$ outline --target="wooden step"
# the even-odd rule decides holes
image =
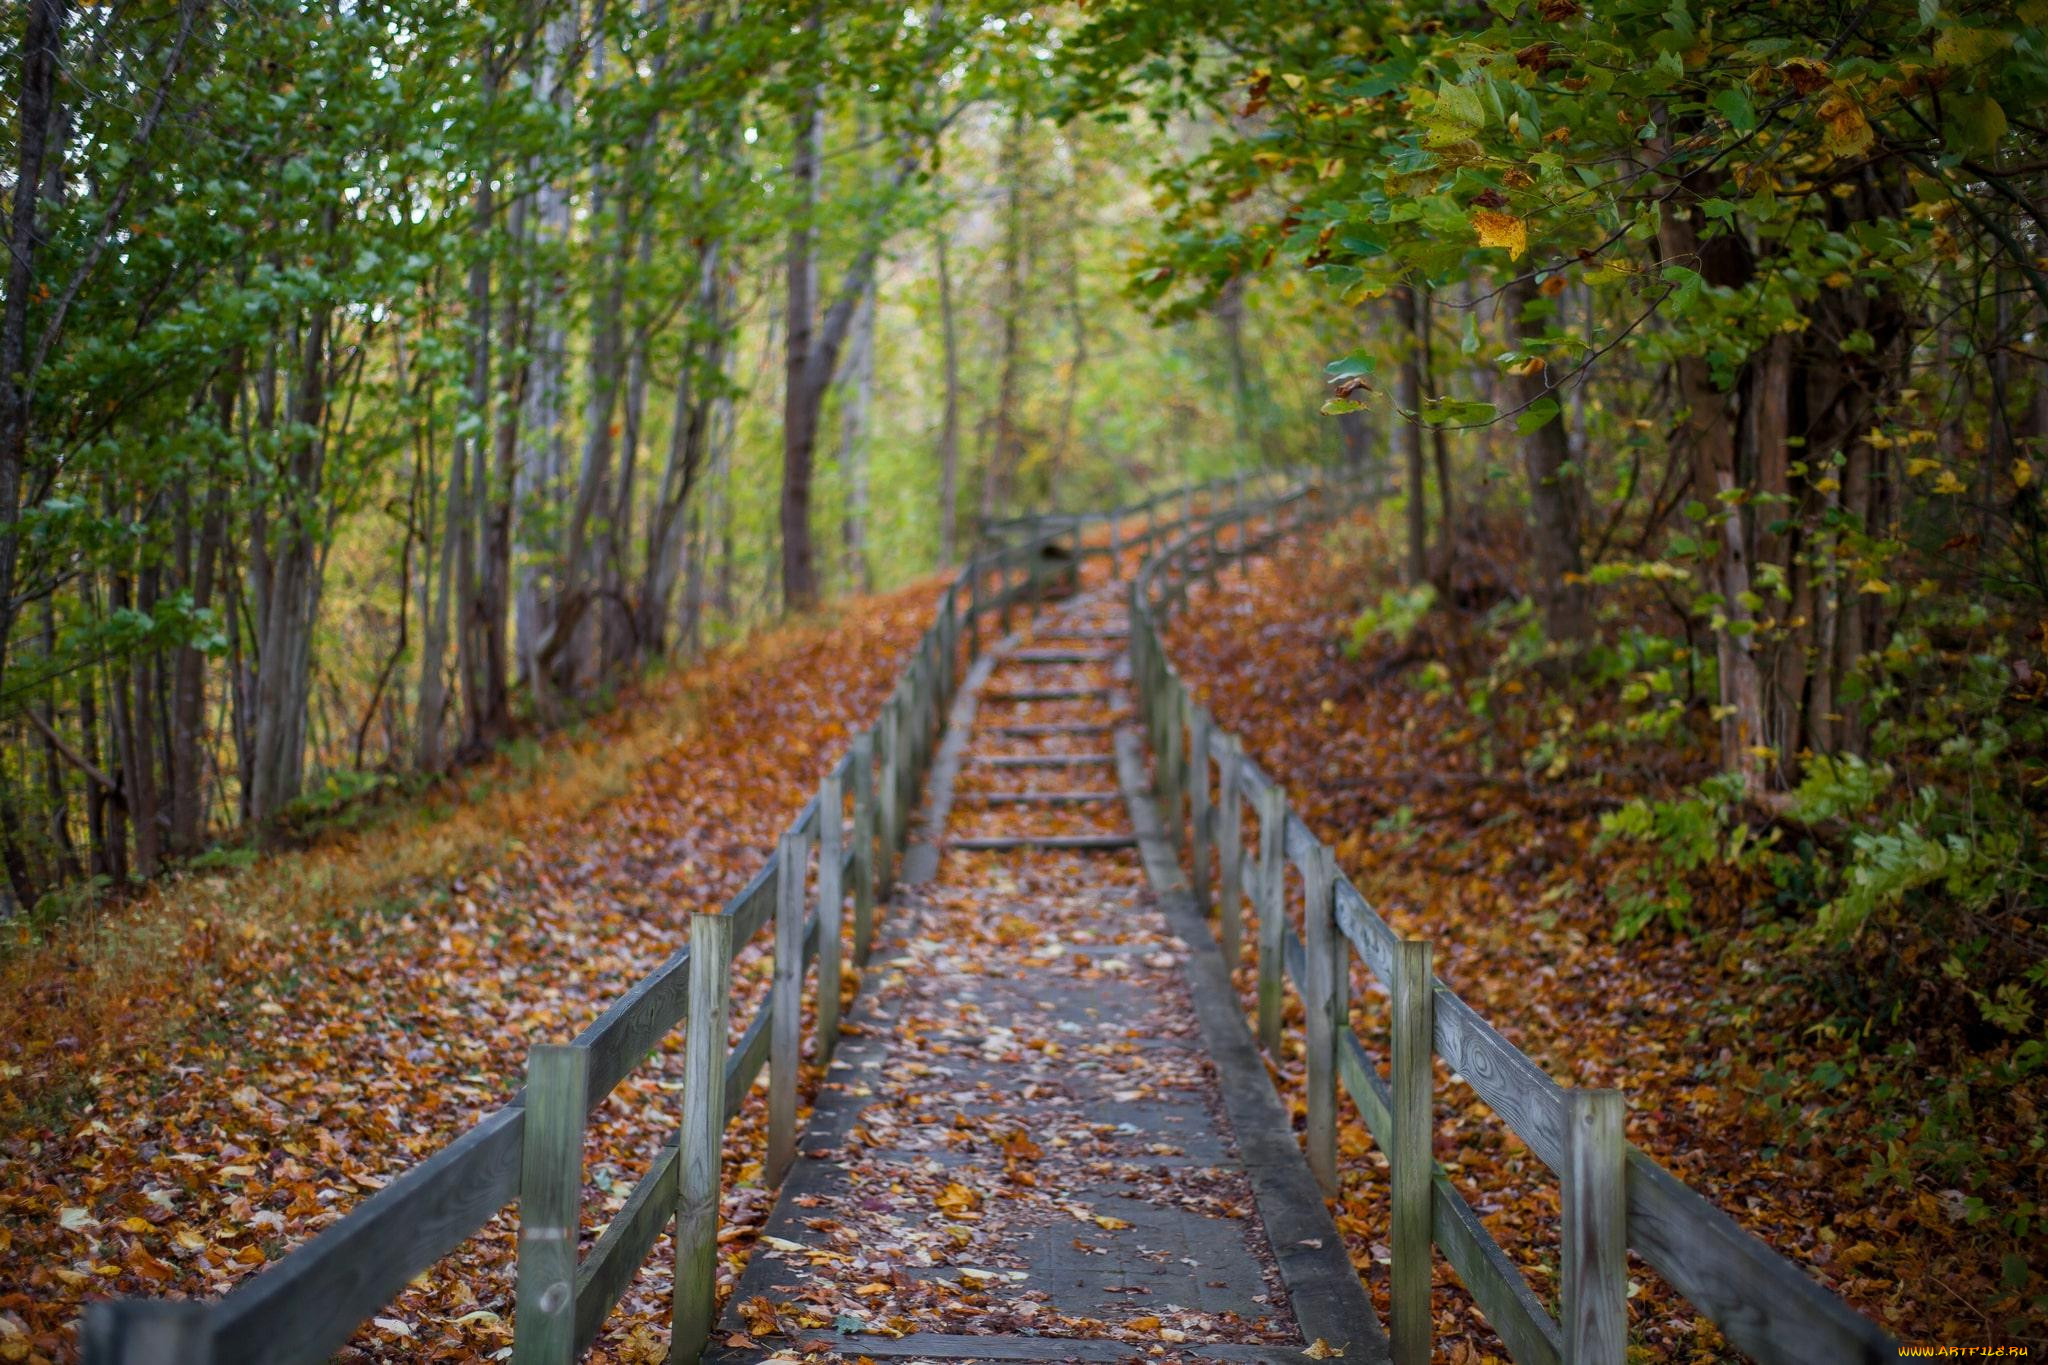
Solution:
[[[961,792],[956,794],[956,801],[996,805],[1003,804],[1078,804],[1121,800],[1121,793],[1114,790],[1072,790],[1043,792]]]
[[[1046,767],[1108,765],[1114,763],[1114,755],[1107,753],[1089,753],[1083,754],[1027,755],[978,755],[976,761],[989,766],[1000,767]]]
[[[1070,688],[1025,689],[1002,692],[984,693],[980,699],[983,703],[1003,703],[1018,704],[1047,701],[1074,700],[1098,698],[1112,693],[1115,689],[1107,686]]]
[[[955,850],[998,851],[1033,849],[1083,851],[1106,851],[1133,848],[1137,843],[1135,836],[1127,834],[1110,835],[1067,835],[962,837],[947,839],[946,846]]]
[[[1032,664],[1078,664],[1112,662],[1123,657],[1122,652],[1113,650],[1019,649],[1005,656],[1005,661]]]
[[[1080,628],[1064,629],[1049,629],[1041,628],[1034,632],[1034,638],[1041,640],[1105,640],[1124,641],[1128,639],[1128,628],[1113,630],[1097,630]]]
[[[1115,727],[1109,723],[1087,722],[1052,722],[1003,725],[988,727],[989,733],[1010,737],[1023,737],[1107,733]]]

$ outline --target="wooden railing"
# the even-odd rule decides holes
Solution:
[[[1625,1140],[1622,1092],[1561,1087],[1433,974],[1430,943],[1398,937],[1336,866],[1332,853],[1289,808],[1284,790],[1191,696],[1164,649],[1160,622],[1196,585],[1289,527],[1340,511],[1365,495],[1324,489],[1238,504],[1190,525],[1142,568],[1128,588],[1134,687],[1155,760],[1156,782],[1166,828],[1191,856],[1194,893],[1206,912],[1213,908],[1225,962],[1239,963],[1247,897],[1256,908],[1257,1033],[1272,1057],[1280,1057],[1284,990],[1290,983],[1304,1006],[1307,1091],[1305,1155],[1328,1196],[1337,1196],[1337,1097],[1340,1084],[1390,1164],[1391,1332],[1394,1365],[1422,1365],[1431,1349],[1430,1288],[1434,1253],[1440,1249],[1517,1362],[1622,1365],[1627,1349],[1627,1252],[1632,1249],[1744,1353],[1769,1365],[1832,1365],[1895,1360],[1898,1347],[1886,1334]],[[1560,1180],[1562,1216],[1559,1316],[1554,1318],[1432,1156],[1434,1056],[1445,1062]],[[1384,1080],[1351,1025],[1348,998],[1353,953],[1391,993],[1390,1077]],[[1297,935],[1286,915],[1290,867],[1301,885],[1305,930]],[[1259,819],[1257,849],[1246,848],[1243,818],[1248,805]]]
[[[660,1234],[673,1223],[676,1253],[671,1360],[692,1361],[709,1335],[716,1305],[721,1151],[725,1130],[765,1066],[769,1081],[767,1181],[778,1183],[795,1155],[803,990],[815,966],[814,1054],[827,1060],[839,1033],[843,909],[851,896],[853,961],[864,965],[874,938],[874,913],[907,846],[911,813],[961,676],[991,615],[1007,630],[1014,610],[1067,587],[1067,575],[1090,557],[1156,553],[1169,535],[1244,506],[1248,481],[1240,478],[1158,496],[1122,512],[1045,519],[974,558],[947,589],[878,720],[856,737],[782,836],[774,855],[718,913],[693,915],[689,941],[567,1044],[534,1047],[524,1089],[453,1142],[394,1180],[328,1229],[215,1302],[122,1300],[89,1305],[82,1335],[87,1365],[307,1365],[327,1359],[413,1278],[459,1247],[515,1199],[520,1205],[514,1358],[521,1365],[560,1365],[586,1350]],[[578,1251],[587,1116],[680,1025],[686,1029],[679,1127],[586,1256]],[[772,986],[734,1046],[727,1047],[734,955],[773,921]],[[1249,482],[1255,494],[1278,480],[1269,474]]]

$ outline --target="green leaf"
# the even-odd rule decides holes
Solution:
[[[1979,156],[1991,153],[2007,132],[2007,118],[2000,104],[1988,94],[1972,93],[1953,96],[1943,102],[1944,130],[1945,138],[1951,147],[1964,155]]]
[[[1756,115],[1745,84],[1736,84],[1717,92],[1711,102],[1713,108],[1728,120],[1732,130],[1740,134],[1747,134],[1756,128]]]
[[[1320,409],[1321,415],[1338,416],[1364,410],[1366,405],[1362,402],[1344,398],[1333,398],[1324,402]]]
[[[1535,432],[1557,418],[1560,412],[1560,406],[1554,398],[1544,397],[1535,401],[1517,417],[1516,428],[1518,433],[1525,435]]]
[[[1328,363],[1325,368],[1326,375],[1333,380],[1366,376],[1374,373],[1376,366],[1375,358],[1360,348]]]

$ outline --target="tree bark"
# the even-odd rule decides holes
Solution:
[[[935,255],[941,323],[944,391],[938,454],[940,474],[940,567],[950,567],[957,559],[958,478],[959,472],[959,360],[956,318],[945,231],[934,234]]]
[[[1580,538],[1580,498],[1578,478],[1571,472],[1568,434],[1561,413],[1524,437],[1522,454],[1530,504],[1530,526],[1547,633],[1552,640],[1572,644],[1583,643],[1591,633]],[[1518,349],[1534,333],[1523,313],[1540,297],[1533,282],[1524,278],[1507,287],[1505,299],[1511,338]],[[1525,365],[1512,381],[1511,393],[1518,408],[1551,395],[1544,368]]]
[[[1422,351],[1427,343],[1416,286],[1404,283],[1393,290],[1400,337],[1401,355],[1397,381],[1396,404],[1404,467],[1407,542],[1404,580],[1412,587],[1427,581],[1427,515],[1423,439],[1420,413],[1422,405]]]

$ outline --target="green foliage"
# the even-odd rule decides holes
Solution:
[[[1350,657],[1357,658],[1368,642],[1383,638],[1398,648],[1407,644],[1436,603],[1437,595],[1433,585],[1423,584],[1409,589],[1391,589],[1382,594],[1377,605],[1367,607],[1349,624],[1345,650]]]

